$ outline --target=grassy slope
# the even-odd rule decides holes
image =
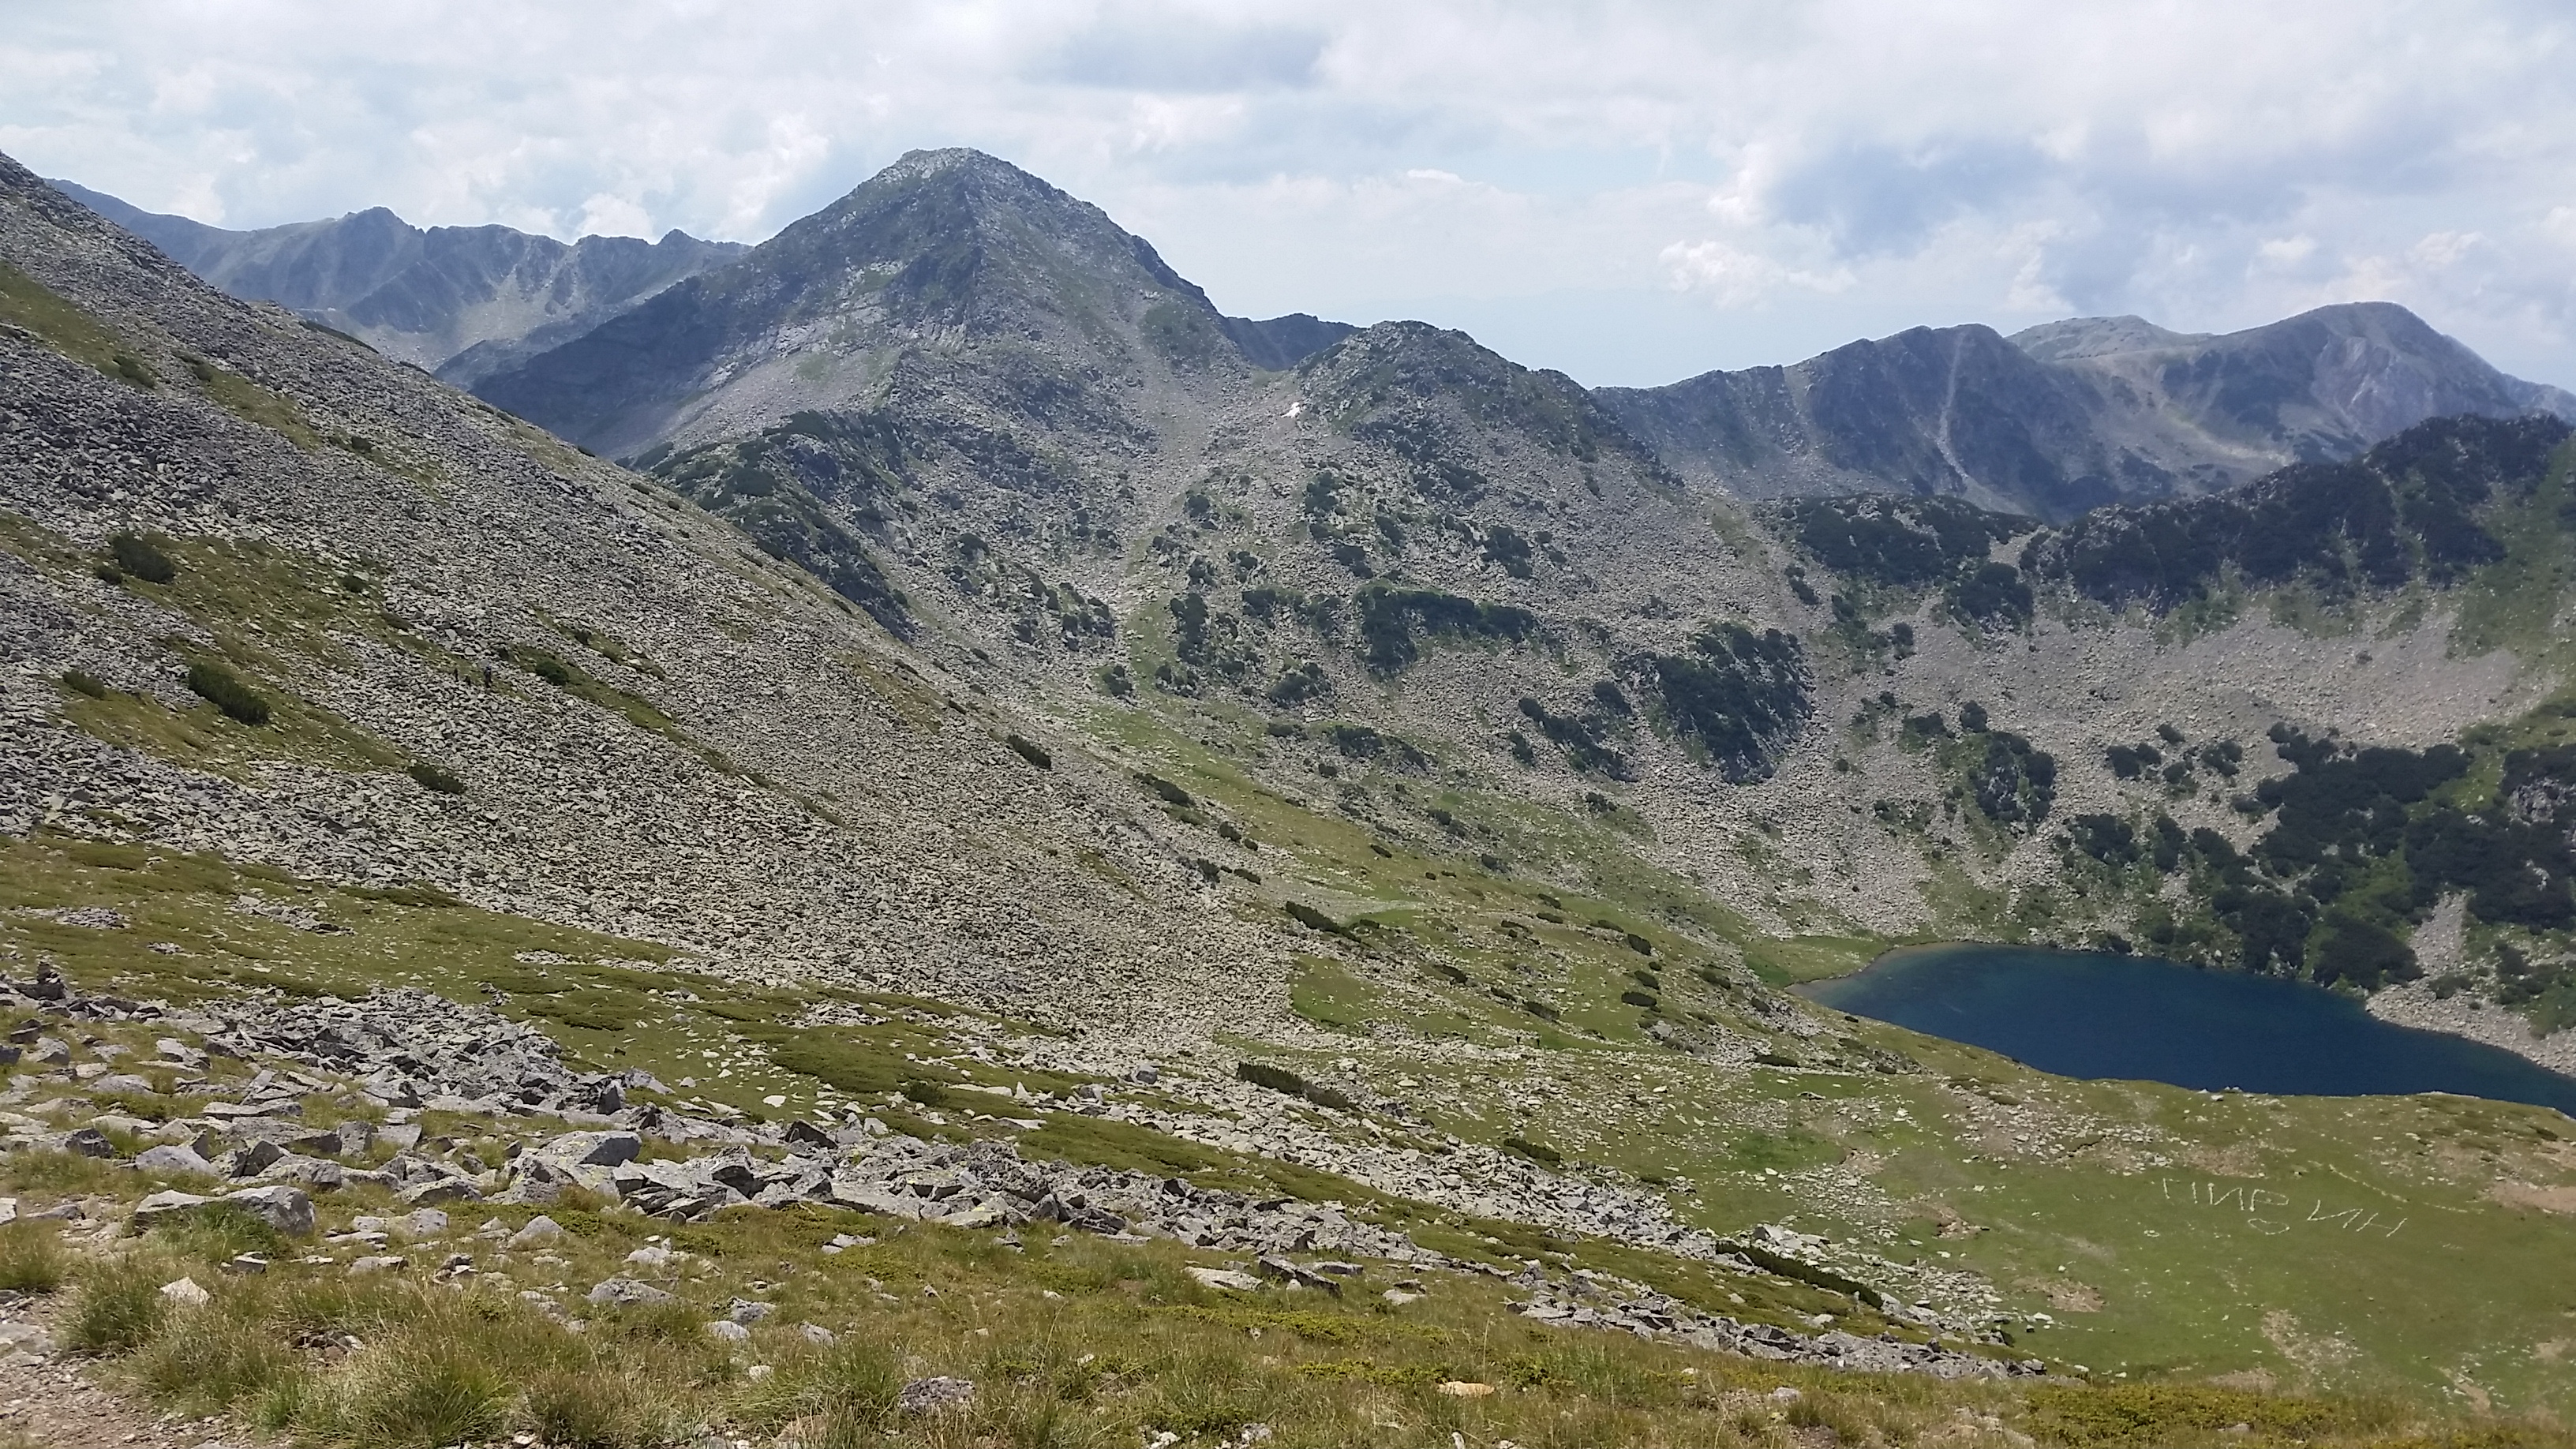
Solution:
[[[1539,1327],[1505,1312],[1506,1286],[1475,1275],[1423,1274],[1424,1300],[1397,1308],[1379,1296],[1404,1270],[1376,1264],[1341,1295],[1206,1289],[1180,1270],[1221,1259],[1177,1246],[895,1224],[833,1209],[737,1210],[701,1226],[666,1225],[573,1199],[550,1210],[570,1235],[543,1247],[505,1246],[533,1208],[453,1209],[451,1230],[390,1248],[406,1266],[355,1277],[342,1265],[377,1246],[292,1244],[247,1221],[219,1219],[61,1249],[51,1222],[0,1227],[0,1283],[64,1296],[56,1328],[75,1348],[114,1357],[113,1373],[175,1410],[229,1413],[318,1443],[439,1444],[525,1431],[561,1445],[644,1445],[707,1423],[764,1442],[974,1444],[1132,1445],[1165,1430],[1213,1444],[1263,1422],[1283,1445],[1517,1443],[1529,1445],[1809,1443],[1825,1427],[1845,1443],[2057,1443],[2539,1443],[2558,1431],[2543,1421],[2501,1422],[2383,1399],[2305,1399],[2207,1385],[1993,1385],[1842,1375],[1751,1362],[1608,1334]],[[275,886],[319,907],[339,903],[199,860],[150,863],[46,843],[22,849],[4,878],[42,882],[10,905],[71,891],[138,914],[133,931],[87,931],[91,947],[13,911],[10,946],[72,949],[86,984],[185,985],[182,968],[146,977],[125,938],[190,927],[187,903],[248,886]],[[337,909],[349,931],[273,942],[272,979],[368,978],[440,918],[449,969],[493,973],[502,950],[633,950],[452,907],[377,900]],[[23,1212],[71,1195],[134,1197],[155,1185],[110,1162],[23,1152],[0,1167]],[[431,1113],[429,1131],[494,1160],[543,1124]],[[948,1416],[906,1417],[892,1403],[903,1381],[942,1372],[974,1380],[976,1402]],[[677,1297],[668,1305],[600,1310],[581,1301],[589,1285],[616,1273],[650,1278]],[[325,1234],[395,1210],[381,1190],[357,1187],[322,1199]],[[724,1345],[701,1327],[739,1297],[777,1305],[742,1344]],[[167,1026],[100,1027],[78,1059],[118,1046],[139,1057]],[[216,1293],[206,1310],[171,1309],[158,1287],[186,1275]],[[633,1050],[660,1072],[680,1071],[686,1048],[644,1035]],[[371,1111],[346,1092],[307,1099],[314,1123]],[[1612,1272],[1655,1271],[1646,1256],[1563,1247]],[[260,1064],[218,1060],[201,1094],[223,1094]],[[1150,1159],[1181,1147],[1131,1130],[1102,1136]],[[247,1279],[218,1266],[238,1251],[264,1251],[277,1266]],[[665,1270],[629,1264],[629,1252],[655,1244],[684,1255]],[[145,1116],[186,1110],[184,1098],[116,1102]],[[77,1122],[77,1099],[61,1114],[39,1099],[21,1109]],[[1077,1141],[1073,1131],[1036,1134],[1035,1151]],[[1493,1386],[1483,1397],[1445,1393],[1445,1382]],[[430,1275],[460,1252],[475,1271]],[[838,1342],[814,1344],[802,1325],[827,1327]],[[844,1252],[825,1250],[843,1232],[863,1240]],[[681,978],[624,966],[635,980]]]

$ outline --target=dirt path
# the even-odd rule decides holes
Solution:
[[[52,1327],[62,1303],[57,1299],[22,1300],[0,1308],[0,1449],[249,1449],[249,1439],[223,1437],[225,1425],[219,1420],[188,1420],[154,1414],[89,1381],[94,1362],[55,1351]]]

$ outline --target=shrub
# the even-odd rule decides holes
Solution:
[[[466,793],[466,784],[455,775],[437,765],[425,761],[413,763],[406,772],[425,789],[441,794],[458,795]]]
[[[1303,1078],[1291,1070],[1259,1062],[1245,1061],[1238,1063],[1234,1074],[1239,1080],[1286,1095],[1304,1096],[1308,1088]]]
[[[63,671],[59,677],[62,684],[73,691],[92,698],[104,698],[109,691],[104,682],[89,672],[76,668],[71,668]]]
[[[173,581],[177,570],[172,560],[156,546],[134,534],[129,532],[117,534],[109,540],[109,549],[115,565],[121,572],[155,584],[167,584]]]
[[[1325,913],[1301,902],[1291,901],[1285,903],[1283,909],[1294,920],[1315,930],[1335,935],[1345,935],[1346,931],[1344,926]]]
[[[54,1292],[67,1277],[67,1259],[52,1224],[21,1220],[0,1227],[0,1289],[29,1294],[44,1294]]]
[[[272,716],[270,703],[223,665],[204,660],[190,666],[186,678],[188,688],[217,706],[223,714],[245,725],[258,726],[266,724]]]
[[[1003,743],[1028,763],[1042,770],[1052,770],[1052,756],[1042,747],[1016,733],[1005,735]]]
[[[1552,1147],[1516,1136],[1507,1136],[1501,1143],[1502,1148],[1506,1151],[1551,1168],[1562,1165],[1562,1154]]]
[[[1640,990],[1624,990],[1619,999],[1625,1004],[1649,1011],[1658,1010],[1660,1001],[1656,996]]]
[[[1185,809],[1195,807],[1195,798],[1177,784],[1148,772],[1138,772],[1135,776],[1136,781],[1150,792],[1170,805]]]

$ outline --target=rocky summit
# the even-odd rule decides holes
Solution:
[[[1826,1008],[1794,988],[1938,939],[2130,952],[2286,979],[2564,1071],[2576,1066],[2576,696],[2570,695],[2571,406],[2380,304],[2199,338],[2129,318],[1905,333],[1788,367],[1599,392],[1424,323],[1231,318],[1111,217],[1003,161],[923,151],[738,256],[678,237],[613,264],[570,247],[406,313],[479,251],[390,221],[222,247],[0,165],[0,1193],[0,1422],[63,1445],[277,1433],[316,1443],[525,1445],[2564,1442],[2568,1325],[2576,1124],[2548,1108],[2467,1096],[2305,1097],[2069,1077]]]

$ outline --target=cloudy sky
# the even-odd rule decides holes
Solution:
[[[2231,330],[2336,300],[2395,299],[2524,377],[2576,384],[2576,9],[2542,0],[2229,0],[2225,3],[1908,0],[1574,3],[981,0],[853,4],[692,0],[122,0],[112,5],[0,0],[0,147],[41,172],[226,227],[252,227],[387,204],[418,225],[499,223],[552,234],[688,232],[756,242],[915,147],[980,146],[1101,205],[1234,313],[1429,318],[1590,383],[1659,383],[1713,367],[1784,361],[1904,326],[2134,312],[2182,330]]]

